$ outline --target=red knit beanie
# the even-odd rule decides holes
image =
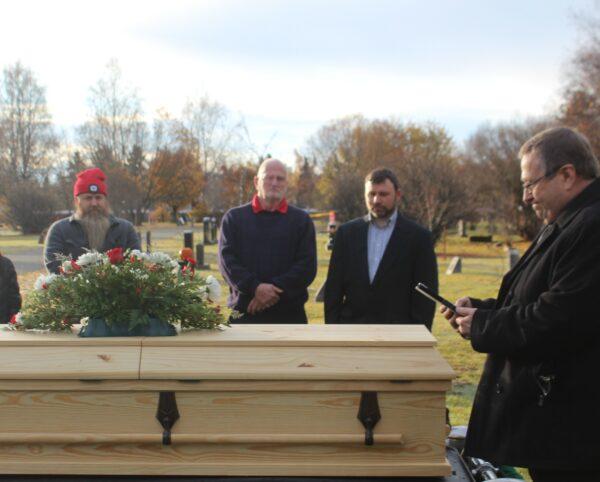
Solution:
[[[107,188],[105,183],[106,177],[102,170],[98,168],[92,168],[83,171],[77,174],[77,178],[73,188],[74,197],[77,197],[78,195],[87,193],[107,195]]]

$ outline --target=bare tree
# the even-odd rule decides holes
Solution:
[[[181,128],[181,139],[188,149],[197,159],[205,174],[214,173],[222,166],[230,162],[240,160],[240,154],[245,151],[244,142],[245,127],[243,119],[237,118],[222,104],[210,98],[206,95],[198,99],[188,101],[184,107],[182,114]]]
[[[303,208],[311,208],[315,206],[318,194],[316,190],[318,179],[315,166],[316,162],[313,158],[313,160],[301,155],[295,150],[295,169],[290,174],[290,178],[288,194],[289,198],[293,200],[294,204]]]
[[[464,168],[459,161],[454,144],[444,129],[433,124],[419,125],[412,124],[404,126],[405,142],[393,164],[396,168],[403,195],[401,204],[403,212],[428,228],[431,232],[435,241],[439,240],[445,229],[454,224],[469,213],[468,190],[463,174]]]
[[[5,170],[9,177],[13,179],[30,179],[38,168],[48,163],[49,157],[57,146],[50,115],[47,106],[44,87],[40,86],[31,70],[18,63],[4,69],[2,83],[0,87],[0,169]]]
[[[582,45],[571,59],[566,71],[568,82],[562,94],[563,99],[558,117],[560,122],[578,129],[588,137],[596,154],[600,155],[600,18],[597,13],[587,12],[579,17],[579,26],[584,39]]]
[[[365,211],[363,196],[364,176],[375,167],[385,166],[394,170],[398,175],[402,193],[402,211],[433,231],[435,241],[440,237],[444,229],[466,213],[466,191],[462,178],[462,169],[452,141],[443,128],[430,124],[421,125],[411,124],[406,125],[392,119],[370,121],[361,116],[352,116],[335,121],[323,127],[309,140],[308,149],[322,167],[319,185],[323,208],[336,210],[343,220],[361,215]]]
[[[79,135],[83,145],[89,153],[94,164],[104,167],[111,163],[124,164],[135,145],[145,148],[147,133],[147,127],[143,119],[141,102],[136,89],[128,87],[124,84],[122,73],[117,61],[113,59],[107,64],[106,73],[90,90],[90,95],[88,102],[92,117],[79,130]]]
[[[523,204],[520,177],[520,163],[518,152],[523,143],[536,133],[550,126],[552,121],[544,119],[531,119],[520,122],[501,123],[494,126],[487,124],[481,126],[467,141],[464,156],[468,166],[470,189],[475,195],[474,202],[479,208],[483,208],[492,213],[508,227],[527,239],[532,239],[538,231],[540,223],[531,209]]]

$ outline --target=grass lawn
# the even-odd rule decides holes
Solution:
[[[39,237],[38,235],[24,235],[14,232],[10,232],[2,230],[0,233],[0,252],[8,254],[23,248],[31,248],[40,246],[38,241]]]
[[[451,300],[467,295],[479,298],[495,297],[505,270],[505,253],[502,247],[491,244],[470,243],[467,238],[448,236],[445,241],[441,241],[437,246],[440,283],[440,294]],[[467,341],[461,340],[438,312],[434,321],[433,332],[438,341],[441,353],[458,374],[448,398],[452,425],[463,425],[467,424],[474,393],[479,379],[485,356],[474,352]],[[311,323],[323,323],[323,304],[313,301],[316,294],[326,277],[329,257],[326,245],[328,239],[323,226],[319,225],[317,238],[318,254],[318,272],[315,280],[309,288],[309,301],[306,306],[308,317]],[[154,241],[153,249],[176,255],[183,245],[182,235],[172,238]],[[217,245],[205,246],[205,263],[210,264],[210,271],[200,271],[204,277],[210,273],[223,282],[217,266]],[[462,256],[462,274],[445,275],[450,256],[456,255]],[[19,277],[23,292],[29,290],[39,273],[31,273]],[[1,236],[0,241],[0,250],[9,243],[16,242],[16,238]],[[512,243],[522,254],[526,247],[526,243]],[[34,242],[29,237],[22,237],[22,243]],[[222,303],[225,303],[225,288]]]

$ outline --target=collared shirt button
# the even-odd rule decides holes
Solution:
[[[497,394],[502,394],[503,390],[503,386],[499,383],[497,383],[495,387],[495,390]]]

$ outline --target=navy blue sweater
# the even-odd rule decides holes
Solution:
[[[229,210],[222,219],[219,243],[219,263],[221,271],[230,288],[228,306],[240,312],[245,313],[258,285],[262,283],[271,283],[283,290],[279,302],[267,309],[264,313],[282,314],[300,311],[308,298],[307,288],[316,276],[317,267],[315,229],[312,221],[305,211],[290,205],[286,213],[262,211],[255,215],[250,203]]]

